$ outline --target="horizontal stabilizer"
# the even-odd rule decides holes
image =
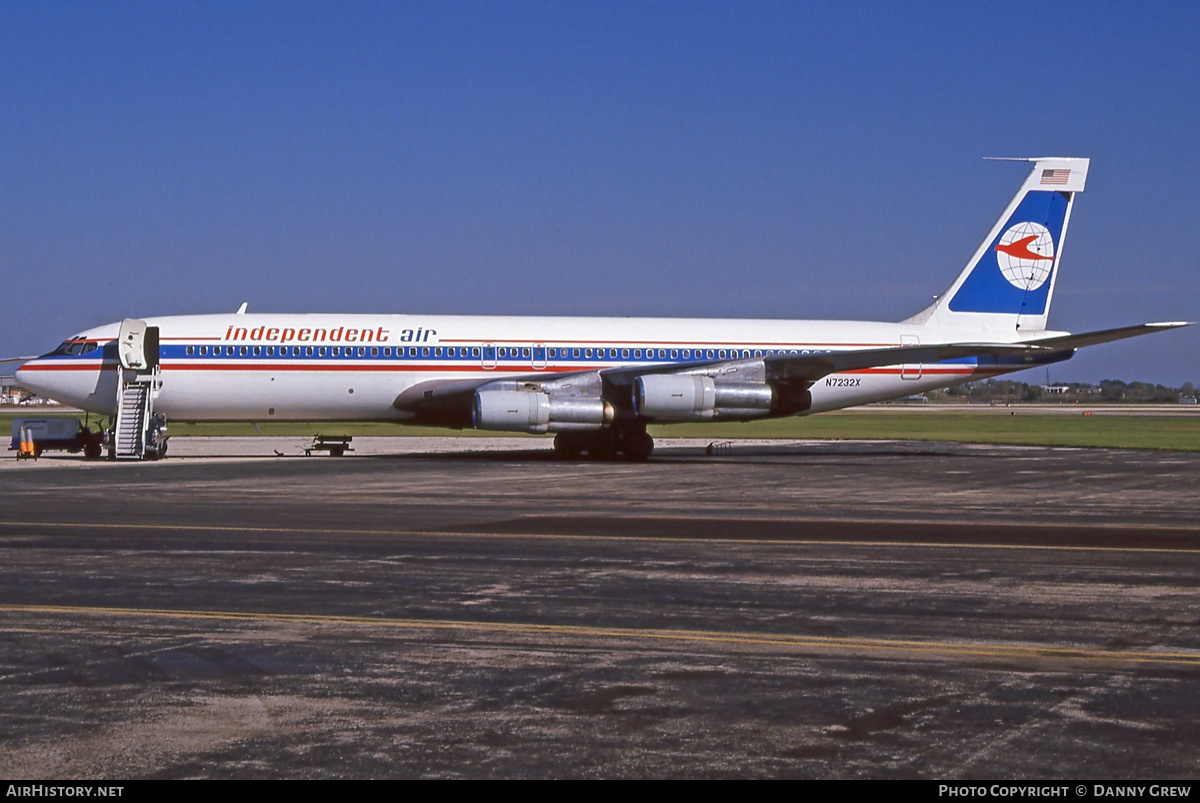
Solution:
[[[1193,325],[1193,322],[1158,322],[1086,333],[1022,341],[1026,343],[1056,349],[1076,349],[1156,332],[1169,330]]]
[[[941,361],[975,357],[1000,360],[1018,371],[1023,362],[1031,366],[1063,360],[1080,348],[1192,325],[1188,322],[1158,322],[1086,333],[1063,335],[1010,344],[994,343],[968,343],[895,347],[804,355],[781,354],[767,357],[768,378],[781,383],[800,382],[812,383],[829,374],[901,364],[932,363]]]

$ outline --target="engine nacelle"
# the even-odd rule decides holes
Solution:
[[[708,376],[650,374],[635,379],[633,396],[634,410],[638,415],[660,422],[675,422],[705,420],[715,418],[756,418],[770,415],[776,401],[776,392],[770,385],[763,383],[748,383],[718,382]]]
[[[472,419],[474,427],[478,429],[519,432],[538,434],[568,430],[599,430],[613,421],[614,411],[609,403],[597,398],[557,397],[534,391],[496,391],[479,391],[475,395]]]

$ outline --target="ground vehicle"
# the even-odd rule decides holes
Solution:
[[[105,440],[104,431],[98,427],[94,431],[75,417],[42,417],[38,418],[14,418],[12,422],[12,441],[9,450],[19,450],[22,439],[22,430],[26,430],[33,443],[33,456],[38,457],[45,451],[65,451],[73,453],[83,452],[89,459],[99,458],[103,451]]]

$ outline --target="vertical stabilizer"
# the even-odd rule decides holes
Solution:
[[[1043,158],[1014,160],[1034,163],[1032,171],[951,287],[929,307],[906,322],[942,327],[992,331],[996,333],[1036,332],[1045,329],[1074,197],[1085,186],[1089,162],[1086,158]]]

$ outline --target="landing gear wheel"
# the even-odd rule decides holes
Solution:
[[[559,458],[571,460],[578,460],[582,453],[584,446],[582,441],[577,435],[566,433],[557,433],[554,439],[554,451]]]
[[[631,433],[625,441],[623,450],[627,458],[633,461],[643,461],[649,458],[653,451],[654,447],[653,438],[643,431]]]
[[[91,460],[100,459],[102,452],[102,447],[100,443],[90,442],[85,445],[83,450],[85,458]]]
[[[586,450],[590,459],[597,460],[606,461],[615,459],[618,450],[616,438],[607,432],[599,433],[587,442]]]

